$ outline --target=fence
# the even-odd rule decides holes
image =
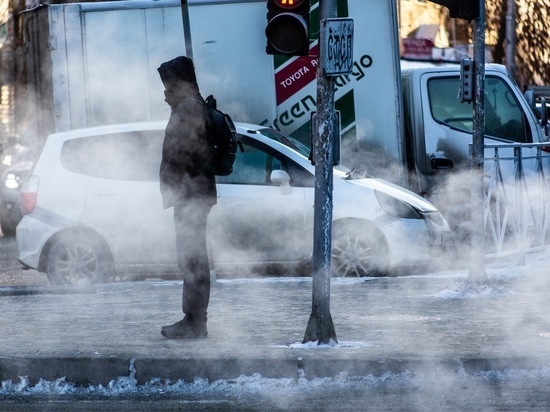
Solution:
[[[518,253],[518,264],[523,264],[525,260],[525,251],[546,246],[548,239],[548,183],[546,179],[545,170],[550,164],[550,153],[546,153],[550,148],[549,144],[519,144],[485,145],[485,189],[484,222],[486,237],[486,256],[508,253]]]

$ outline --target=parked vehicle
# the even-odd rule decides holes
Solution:
[[[310,56],[296,57],[271,56],[265,53],[266,0],[188,0],[189,23],[183,30],[181,2],[176,0],[46,4],[25,13],[28,78],[35,87],[34,113],[36,135],[42,139],[49,133],[99,125],[144,120],[161,120],[169,117],[160,80],[155,74],[159,63],[186,52],[184,44],[190,45],[203,95],[214,94],[235,120],[270,126],[310,146],[310,118],[316,107],[316,73],[318,49],[318,0],[311,1],[311,35]],[[405,187],[428,198],[440,208],[454,228],[472,212],[467,201],[469,186],[447,186],[448,179],[468,165],[468,146],[472,140],[472,104],[457,101],[460,66],[400,62],[396,0],[344,0],[338,2],[338,16],[354,18],[353,73],[336,77],[336,109],[340,111],[342,143],[341,157],[344,164]],[[501,159],[514,157],[514,144],[532,152],[539,150],[528,145],[548,142],[546,105],[526,100],[503,66],[487,64],[486,71],[487,136],[487,144],[502,144]],[[524,165],[535,168],[539,162],[548,173],[550,152],[543,150],[537,160]],[[487,175],[494,167],[493,148],[486,149]],[[455,201],[447,208],[446,201],[457,193],[460,200],[460,209]]]
[[[23,160],[7,168],[0,176],[0,227],[4,236],[11,236],[15,235],[15,229],[22,217],[20,205],[20,190],[23,184],[31,174],[33,166],[33,162],[28,160]]]
[[[32,168],[34,153],[31,147],[17,142],[14,136],[10,136],[10,144],[2,150],[0,166],[0,227],[4,236],[13,236],[15,233],[15,229],[21,217],[19,202],[19,190],[22,184],[30,174]]]
[[[163,209],[159,190],[158,175],[165,122],[146,122],[91,128],[53,134],[48,139],[32,174],[21,191],[24,215],[17,228],[18,259],[27,267],[46,272],[51,283],[57,285],[101,282],[119,274],[177,275],[172,209]],[[243,150],[238,152],[232,175],[217,178],[218,199],[209,216],[209,248],[213,265],[217,271],[255,269],[272,265],[300,266],[311,261],[313,228],[314,168],[306,158],[310,150],[294,139],[268,128],[238,122],[237,127]],[[439,254],[450,229],[445,220],[433,205],[411,192],[379,179],[354,176],[353,171],[343,168],[335,169],[334,195],[333,270],[336,276],[368,276],[389,273],[400,265],[425,262]]]

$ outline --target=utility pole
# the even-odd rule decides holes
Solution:
[[[325,48],[323,32],[326,28],[323,25],[323,20],[337,17],[336,0],[319,0],[319,11],[320,21],[319,52],[317,74],[317,114],[312,122],[313,142],[313,158],[315,163],[314,232],[312,264],[312,310],[303,341],[304,343],[316,341],[320,344],[327,344],[332,340],[337,342],[336,334],[330,311],[331,250],[332,246],[332,212],[334,140],[336,132],[334,118],[334,97],[335,91],[334,78],[326,76],[324,71],[325,61]]]
[[[461,69],[461,89],[459,94],[462,102],[473,102],[473,126],[472,143],[470,151],[471,165],[471,180],[470,184],[471,194],[471,252],[468,279],[477,282],[486,282],[488,278],[485,267],[484,257],[485,245],[485,230],[484,226],[485,216],[484,167],[485,99],[485,32],[486,28],[485,17],[485,0],[430,0],[448,8],[450,17],[464,19],[471,23],[473,19],[474,42],[473,77],[473,83],[467,77],[471,71],[472,64],[471,59],[463,59]]]
[[[515,78],[516,72],[516,65],[515,61],[516,49],[516,21],[515,4],[515,0],[507,0],[506,25],[505,56],[506,62],[506,66],[509,72],[513,78]]]
[[[190,21],[189,15],[188,0],[181,0],[181,8],[182,14],[183,30],[185,46],[185,55],[193,61],[193,53],[191,36]]]
[[[479,0],[479,17],[475,19],[473,24],[474,32],[474,61],[475,95],[473,106],[473,142],[471,148],[471,221],[472,225],[471,242],[471,255],[468,279],[477,282],[486,282],[488,278],[484,260],[485,242],[484,215],[485,198],[484,185],[484,145],[485,123],[485,36],[485,0]]]
[[[353,66],[353,39],[354,23],[352,18],[337,18],[336,0],[319,0],[320,26],[317,80],[317,112],[312,121],[313,142],[312,153],[312,160],[315,165],[315,186],[313,260],[312,271],[313,287],[312,311],[304,338],[304,343],[316,341],[320,344],[325,344],[331,341],[338,342],[330,312],[331,253],[332,249],[333,166],[339,164],[340,142],[340,116],[335,110],[335,76],[351,74]]]

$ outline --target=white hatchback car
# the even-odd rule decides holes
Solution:
[[[120,275],[179,275],[176,263],[175,238],[172,209],[163,209],[159,190],[158,175],[165,122],[146,122],[81,129],[50,135],[30,177],[21,190],[23,217],[16,230],[19,259],[24,266],[46,272],[51,283],[56,285],[96,283]],[[308,149],[296,140],[269,128],[236,123],[242,150],[238,151],[233,174],[217,178],[218,201],[209,215],[209,254],[217,272],[250,270],[269,265],[299,265],[311,261],[313,238],[314,167],[307,159]],[[375,178],[354,178],[349,170],[334,168],[332,270],[336,276],[368,276],[384,274],[398,265],[425,262],[438,254],[449,229],[446,221],[431,203],[405,189]]]

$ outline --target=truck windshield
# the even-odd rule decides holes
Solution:
[[[515,96],[506,83],[499,78],[487,76],[485,86],[485,134],[490,136],[515,142],[526,143],[528,134],[525,129],[525,123],[521,108]],[[453,128],[471,133],[473,129],[473,120],[472,105],[467,103],[461,103],[457,96],[459,88],[459,77],[445,78],[433,78],[429,80],[428,85],[429,102],[433,118],[439,123]]]

